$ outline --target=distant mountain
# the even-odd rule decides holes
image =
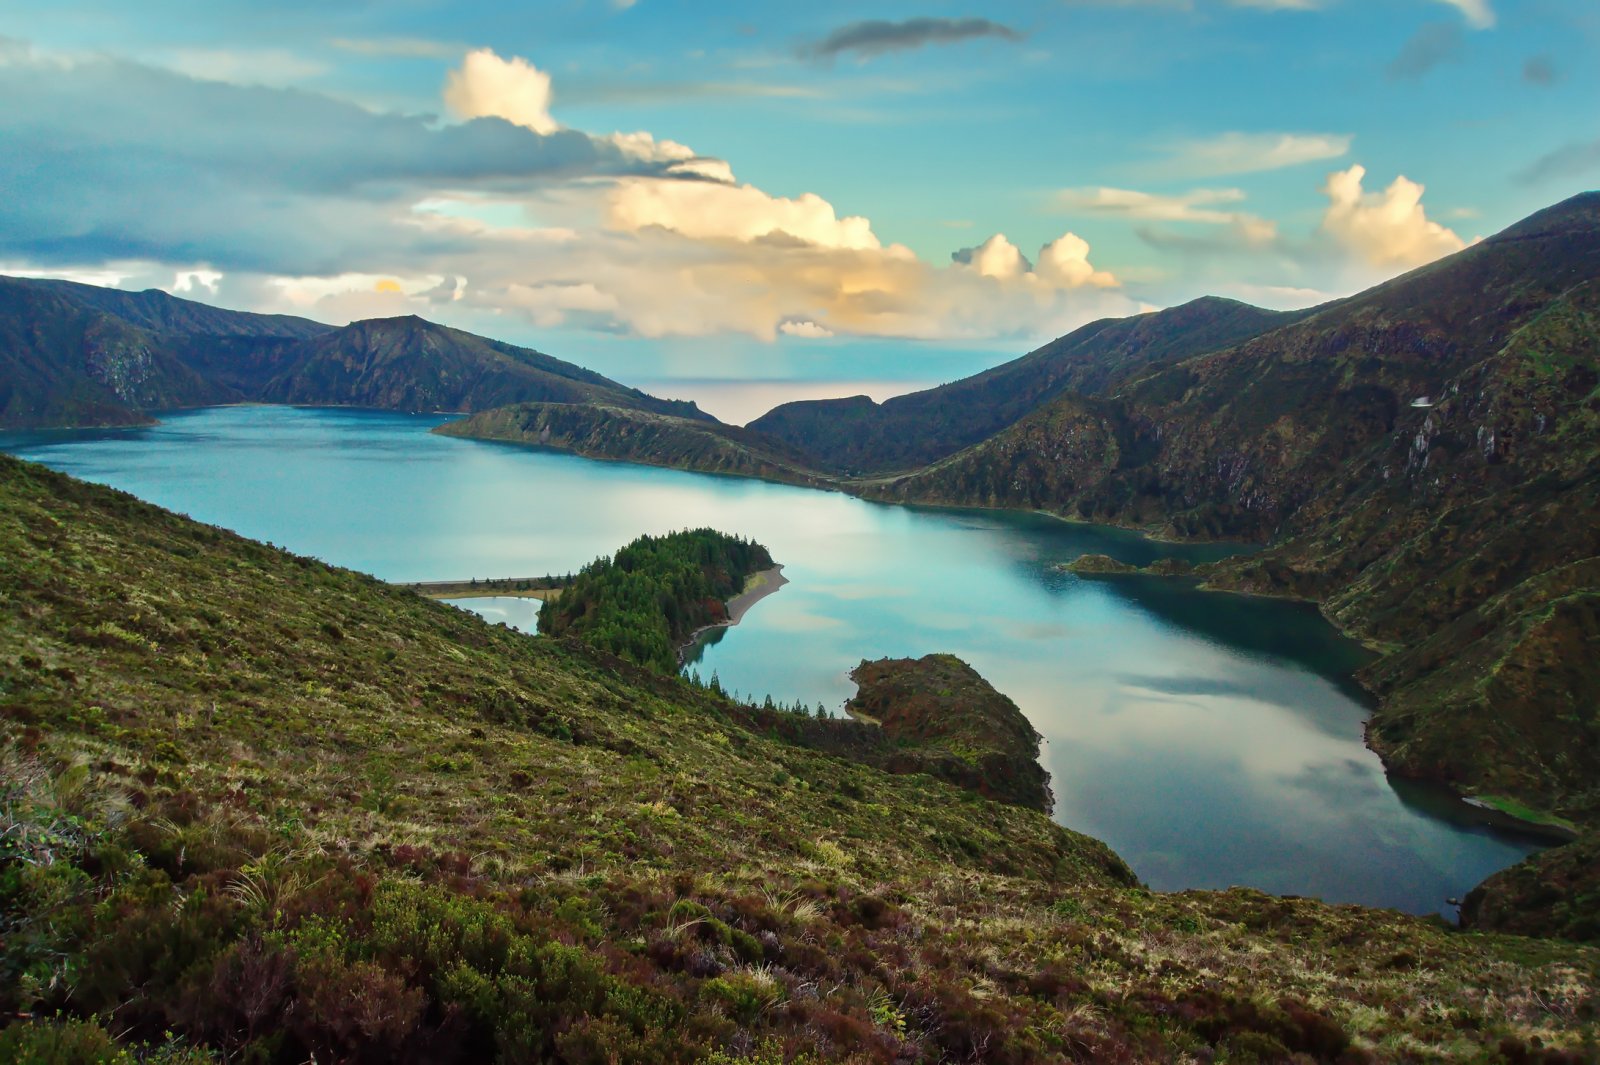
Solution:
[[[876,403],[867,397],[795,402],[776,407],[748,427],[805,452],[818,467],[859,475],[908,470],[931,463],[990,437],[1061,393],[1102,394],[1151,366],[1161,366],[1241,342],[1303,318],[1306,312],[1275,312],[1216,297],[1206,297],[1178,307],[1124,319],[1110,319],[1093,322],[1022,357],[961,381]]]
[[[819,487],[833,487],[832,479],[809,468],[806,457],[791,448],[755,432],[715,422],[593,403],[555,403],[521,403],[483,412],[437,427],[440,434],[524,444],[566,451],[596,459],[624,461]]]
[[[53,295],[78,307],[107,314],[136,327],[155,332],[212,336],[246,336],[303,339],[329,332],[333,327],[308,319],[293,316],[228,310],[177,297],[156,289],[135,292],[63,280],[0,277],[0,288],[18,289]]]
[[[371,320],[337,328],[298,318],[223,310],[157,292],[130,293],[61,281],[0,278],[0,428],[141,424],[160,410],[243,401],[357,406],[410,411],[473,411],[524,401],[576,403],[597,402],[700,421],[715,421],[690,403],[658,399],[548,355],[409,317]]]

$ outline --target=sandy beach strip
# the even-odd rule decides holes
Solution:
[[[703,626],[694,630],[679,650],[678,656],[680,667],[701,634],[709,630],[737,625],[747,611],[757,602],[776,591],[789,582],[783,574],[783,565],[776,565],[771,568],[751,575],[747,580],[744,590],[726,602],[728,616],[725,621]]]

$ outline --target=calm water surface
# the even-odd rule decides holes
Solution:
[[[1479,813],[1429,790],[1391,783],[1361,737],[1368,708],[1348,678],[1363,656],[1309,608],[1281,602],[1201,593],[1179,582],[1142,578],[1085,581],[1055,567],[1085,552],[1103,552],[1138,565],[1171,553],[1202,561],[1222,549],[1157,545],[1123,532],[1032,516],[872,505],[838,494],[619,464],[428,434],[444,416],[242,406],[177,414],[152,429],[0,435],[0,448],[298,552],[402,582],[565,573],[643,533],[706,525],[758,538],[784,566],[790,584],[757,605],[736,628],[711,634],[691,667],[746,695],[837,707],[854,692],[846,674],[863,657],[951,652],[964,658],[1019,704],[1042,735],[1061,822],[1107,841],[1158,890],[1232,885],[1429,912],[1534,848],[1534,841],[1483,825]],[[478,599],[467,604],[495,619],[531,629],[537,603]]]

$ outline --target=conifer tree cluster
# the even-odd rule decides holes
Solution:
[[[574,636],[597,648],[665,673],[675,673],[680,665],[679,650],[697,629],[727,620],[726,601],[741,593],[749,577],[774,565],[768,550],[754,541],[704,528],[655,536],[643,535],[610,557],[601,557],[583,568],[558,598],[545,604],[537,624],[542,634]]]

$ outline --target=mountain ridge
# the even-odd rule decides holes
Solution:
[[[1162,365],[1294,322],[1312,312],[1273,312],[1223,297],[1206,296],[1175,307],[1126,318],[1095,320],[1022,356],[957,382],[875,403],[866,397],[784,403],[746,426],[809,454],[818,468],[869,476],[938,461],[1009,426],[1052,397],[1067,391],[1098,395],[1148,366]]]
[[[0,428],[147,424],[160,410],[246,401],[355,406],[408,411],[475,411],[521,401],[601,402],[699,421],[713,420],[690,402],[659,399],[552,356],[429,322],[414,315],[363,320],[339,328],[292,317],[223,310],[155,291],[129,293],[76,283],[0,277]]]

